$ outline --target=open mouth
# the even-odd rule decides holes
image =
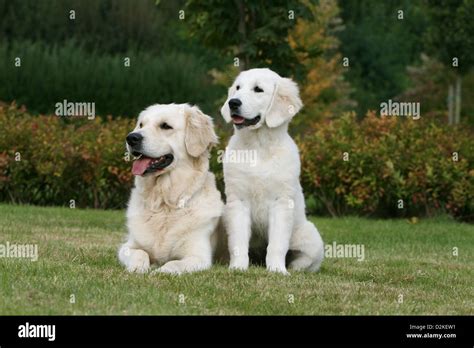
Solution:
[[[237,128],[241,128],[257,124],[260,120],[261,119],[260,115],[257,116],[251,119],[247,119],[241,116],[236,114],[232,114],[231,117],[234,124]]]
[[[151,158],[139,153],[134,152],[133,155],[140,155],[140,157],[133,162],[132,170],[132,174],[141,176],[159,171],[164,169],[170,165],[174,161],[174,156],[171,154],[167,154],[157,158]]]

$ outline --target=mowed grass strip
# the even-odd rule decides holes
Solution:
[[[447,314],[474,314],[474,226],[457,222],[445,217],[422,219],[416,224],[411,224],[406,220],[376,220],[353,217],[333,219],[312,217],[327,244],[359,244],[364,246],[365,260],[359,261],[355,258],[326,258],[319,273],[294,272],[289,276],[270,274],[262,267],[252,266],[248,272],[231,272],[221,265],[204,272],[179,276],[156,274],[129,274],[119,264],[116,256],[118,246],[126,235],[124,212],[24,206],[0,205],[0,243],[38,244],[39,261],[14,258],[0,258],[0,315],[94,314],[197,315],[221,314],[230,315],[298,315]]]

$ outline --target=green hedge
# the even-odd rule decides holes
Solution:
[[[124,160],[126,135],[133,127],[134,120],[117,118],[105,120],[98,118],[91,120],[77,118],[65,120],[54,115],[46,116],[32,116],[14,106],[0,107],[0,200],[19,203],[66,206],[74,199],[76,207],[113,208],[120,208],[124,207],[129,195],[132,179],[130,163]]]
[[[462,219],[472,220],[474,211],[474,146],[472,129],[453,128],[431,122],[383,118],[370,114],[361,122],[349,115],[325,124],[319,124],[313,133],[297,139],[301,154],[302,168],[301,178],[310,213],[341,215],[348,214],[395,216],[422,216],[446,212]],[[66,119],[53,116],[32,116],[13,105],[0,107],[0,201],[48,205],[68,205],[72,198],[78,207],[123,208],[127,201],[132,182],[131,164],[124,159],[125,151],[124,140],[134,121],[129,119]],[[217,162],[217,151],[225,147],[230,126],[224,131],[218,128],[217,132],[221,135],[221,144],[212,154],[211,169],[217,174],[219,189],[223,189],[222,165]],[[453,152],[458,153],[458,161],[453,161]],[[403,210],[398,207],[399,199],[403,200]],[[16,153],[21,154],[21,161],[16,161]],[[350,157],[344,160],[344,152]]]
[[[162,1],[157,7],[157,0],[24,0],[18,1],[0,0],[0,11],[2,15],[0,23],[0,38],[9,42],[30,40],[46,42],[51,45],[61,45],[71,39],[81,42],[88,50],[99,49],[103,52],[110,53],[127,52],[131,47],[148,52],[161,52],[165,49],[175,51],[180,49],[184,40],[177,33],[180,28],[180,24],[177,20],[178,11],[183,7],[183,0]],[[71,19],[71,10],[74,10],[75,19]]]
[[[302,163],[302,184],[309,197],[308,208],[311,212],[327,212],[333,215],[356,214],[387,216],[409,216],[432,215],[441,212],[446,212],[463,219],[474,219],[474,152],[473,129],[451,127],[422,119],[418,120],[378,117],[370,112],[362,122],[357,122],[354,115],[348,115],[325,125],[319,125],[314,134],[299,140]]]
[[[193,102],[198,103],[208,114],[217,111],[213,101],[226,92],[213,85],[208,72],[208,66],[204,58],[190,53],[164,52],[158,56],[151,53],[131,51],[120,55],[103,54],[96,51],[87,51],[70,40],[62,46],[50,46],[37,42],[14,42],[8,45],[4,42],[0,44],[0,74],[4,83],[0,84],[0,99],[8,102],[15,101],[19,105],[27,105],[32,113],[54,113],[56,103],[65,100],[76,102],[95,102],[96,112],[101,115],[122,115],[135,117],[144,106],[156,103],[188,102],[191,95]],[[125,57],[130,57],[130,67],[123,66]],[[21,58],[21,67],[15,67],[15,57]]]

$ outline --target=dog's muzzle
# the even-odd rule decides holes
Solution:
[[[260,121],[261,117],[260,115],[257,116],[251,119],[247,119],[241,116],[236,114],[232,114],[231,117],[234,125],[239,129],[257,124]]]

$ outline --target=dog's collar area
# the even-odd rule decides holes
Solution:
[[[234,121],[234,127],[235,125],[237,129],[240,129],[257,124],[260,121],[261,117],[260,115],[257,116],[251,119],[244,119],[244,121],[240,123],[235,123]],[[232,115],[232,117],[236,116],[238,115]]]

